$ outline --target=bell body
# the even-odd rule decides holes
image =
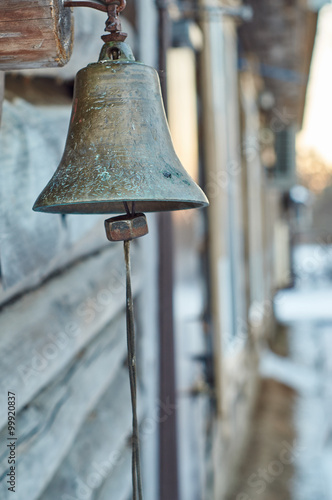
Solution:
[[[37,211],[57,213],[124,213],[124,202],[135,202],[135,212],[144,212],[174,210],[201,207],[208,205],[207,197],[191,178],[182,166],[174,151],[161,96],[159,79],[156,71],[152,68],[128,59],[121,59],[114,61],[102,61],[89,65],[78,72],[76,78],[72,113],[65,150],[60,164],[53,177],[38,198],[33,208]]]

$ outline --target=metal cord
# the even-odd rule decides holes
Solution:
[[[124,241],[124,250],[126,269],[126,309],[127,331],[127,340],[128,362],[132,408],[132,424],[133,428],[132,439],[132,474],[133,496],[133,500],[143,500],[141,475],[139,441],[139,434],[137,412],[137,387],[136,364],[135,331],[134,324],[133,301],[131,284],[130,259],[130,241]]]

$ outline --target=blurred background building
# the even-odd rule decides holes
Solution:
[[[139,406],[145,500],[328,500],[332,499],[331,469],[330,374],[331,276],[331,195],[332,153],[329,121],[332,105],[331,90],[332,8],[319,0],[231,0],[169,1],[130,0],[121,18],[137,60],[158,68],[174,145],[182,164],[206,192],[211,204],[207,210],[175,212],[170,216],[148,215],[150,234],[133,244],[133,277],[138,338]],[[85,8],[65,9],[60,0],[20,1],[0,0],[0,90],[2,105],[0,142],[0,499],[39,500],[129,500],[131,496],[131,414],[125,338],[125,276],[121,244],[108,243],[104,235],[103,216],[48,215],[31,212],[33,203],[59,163],[67,134],[75,72],[98,59],[105,14]],[[17,394],[17,493],[7,490],[7,390]],[[60,40],[55,41],[53,16],[60,22]],[[69,62],[62,67],[47,67],[59,58]]]

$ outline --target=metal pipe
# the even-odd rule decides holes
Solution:
[[[169,212],[158,213],[159,229],[159,322],[160,344],[160,391],[159,438],[159,500],[178,500],[179,496],[178,489],[178,475],[177,436],[175,363],[173,305],[173,237],[172,218]],[[165,108],[167,110],[167,93],[166,66],[167,50],[170,45],[170,19],[166,8],[158,5],[159,21],[159,72]],[[165,414],[165,406],[167,406],[167,411]]]

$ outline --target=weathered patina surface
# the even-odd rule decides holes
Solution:
[[[159,80],[157,73],[153,68],[134,61],[133,56],[129,54],[126,44],[111,42],[102,51],[101,60],[82,69],[76,77],[73,108],[65,150],[58,169],[35,203],[33,210],[56,213],[124,213],[124,202],[135,202],[136,212],[144,212],[187,209],[206,206],[208,202],[206,197],[182,166],[174,150],[161,97]],[[117,60],[108,59],[117,48]]]

